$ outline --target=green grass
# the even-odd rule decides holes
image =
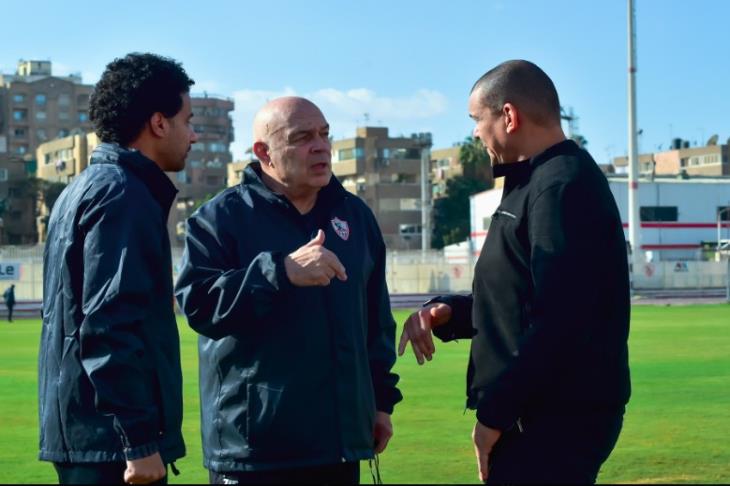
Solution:
[[[630,342],[633,392],[622,435],[614,452],[601,471],[598,482],[665,483],[730,483],[730,412],[730,306],[717,306],[634,307]],[[464,384],[468,342],[463,342],[438,345],[434,361],[419,367],[410,353],[397,361],[396,370],[400,375],[404,401],[397,406],[393,419],[395,435],[381,461],[382,478],[388,483],[478,483],[470,438],[475,415],[469,411],[464,415]],[[0,325],[0,483],[53,483],[56,479],[51,465],[37,461],[37,398],[36,369],[40,323],[35,319]],[[184,432],[189,455],[176,463],[183,475],[171,478],[172,483],[207,482],[207,475],[203,468],[199,432],[196,336],[185,325],[181,325],[185,407]],[[372,483],[366,463],[362,465],[363,484]],[[395,312],[396,319],[400,324],[408,313]]]

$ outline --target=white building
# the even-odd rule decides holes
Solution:
[[[689,179],[656,177],[653,181],[643,180],[639,182],[639,201],[641,225],[641,247],[648,261],[679,260],[701,260],[702,247],[714,248],[718,240],[718,210],[730,207],[730,178],[717,178],[695,177]],[[502,188],[477,193],[471,197],[471,235],[473,256],[478,256],[484,242],[491,219],[501,200]],[[613,175],[608,178],[610,187],[619,208],[627,239],[628,235],[628,197],[626,176]],[[730,239],[730,210],[722,214],[720,240]]]

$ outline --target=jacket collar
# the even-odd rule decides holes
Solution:
[[[531,158],[515,162],[499,164],[493,166],[493,174],[495,178],[507,176],[511,179],[522,179],[529,176],[533,170],[555,156],[575,152],[580,150],[577,144],[571,139],[567,139],[563,141],[553,145],[542,152],[536,155]]]
[[[135,174],[145,185],[163,210],[169,211],[178,191],[167,175],[151,160],[138,151],[123,148],[113,143],[101,143],[94,150],[91,156],[90,164],[100,164],[104,163],[120,165]]]
[[[264,184],[262,177],[260,162],[253,162],[245,168],[242,184],[257,194],[268,202],[296,210],[289,200],[283,195],[275,193]],[[347,196],[348,194],[334,174],[333,174],[328,185],[319,190],[314,208],[325,207],[331,207]]]

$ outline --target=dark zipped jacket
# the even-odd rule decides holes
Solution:
[[[390,371],[395,361],[395,331],[385,279],[385,245],[371,210],[358,198],[344,190],[335,177],[319,193],[313,210],[304,216],[283,196],[272,193],[263,183],[258,162],[246,168],[242,183],[217,195],[187,220],[186,246],[175,293],[191,327],[201,334],[199,341],[202,435],[205,467],[217,472],[259,470],[322,465],[372,458],[375,410],[391,413],[402,396],[396,386],[399,377]],[[325,231],[325,247],[335,253],[346,269],[347,282],[334,278],[327,287],[296,287],[287,279],[283,258],[311,240],[320,228]]]
[[[182,416],[182,385],[178,332],[173,307],[171,255],[166,227],[167,216],[176,191],[168,177],[151,161],[138,152],[126,150],[112,144],[101,144],[92,154],[91,163],[62,193],[53,207],[44,255],[44,284],[43,321],[39,359],[40,459],[56,462],[118,462],[145,457],[159,451],[164,462],[169,463],[183,456],[185,451],[181,430]]]
[[[509,428],[519,419],[544,414],[621,413],[630,396],[630,385],[627,343],[629,328],[630,301],[626,243],[618,210],[606,179],[589,154],[569,140],[557,144],[529,160],[494,167],[495,177],[506,176],[502,200],[491,221],[486,239],[475,268],[472,295],[441,297],[433,300],[449,303],[453,311],[451,321],[433,332],[442,339],[471,338],[471,353],[467,376],[467,406],[477,410],[477,418],[484,425],[501,430]]]

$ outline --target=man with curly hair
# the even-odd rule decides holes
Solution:
[[[182,385],[178,333],[172,303],[171,253],[166,226],[169,211],[177,191],[164,171],[178,172],[184,168],[186,155],[198,138],[191,126],[190,79],[179,63],[156,55],[133,53],[109,63],[91,98],[90,115],[102,143],[92,153],[90,164],[62,193],[52,210],[44,259],[44,307],[39,366],[40,459],[53,462],[61,484],[131,484],[166,483],[168,464],[175,473],[174,461],[186,454],[182,434]]]

